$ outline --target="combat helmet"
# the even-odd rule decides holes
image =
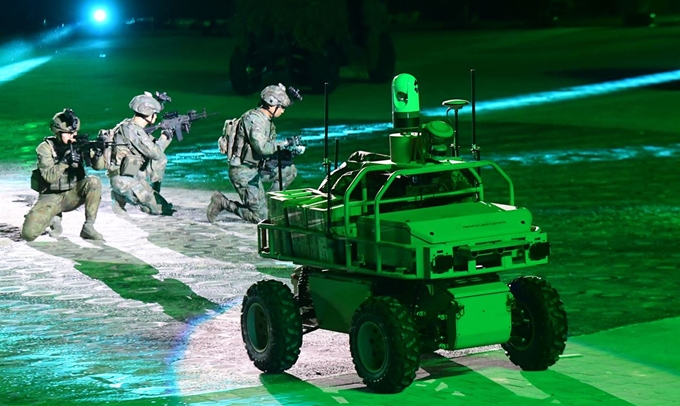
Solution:
[[[163,108],[160,102],[155,99],[153,95],[149,92],[144,92],[143,94],[135,96],[130,102],[129,105],[130,108],[137,113],[146,116],[150,116],[155,113],[159,113]]]
[[[55,114],[50,123],[50,129],[56,136],[60,133],[68,132],[72,132],[74,133],[78,131],[80,127],[80,120],[75,114],[72,109],[65,109],[60,112]]]
[[[287,109],[291,104],[291,100],[287,94],[285,86],[280,83],[277,85],[271,85],[264,88],[261,93],[261,98],[264,103],[269,106],[280,106]]]

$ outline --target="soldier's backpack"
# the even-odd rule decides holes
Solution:
[[[244,137],[237,138],[237,129],[241,118],[234,118],[225,120],[222,133],[218,140],[218,145],[220,152],[226,156],[230,166],[241,166],[241,155],[245,141]]]

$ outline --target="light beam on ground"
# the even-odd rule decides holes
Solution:
[[[8,82],[13,80],[21,75],[30,71],[37,67],[42,65],[52,59],[47,56],[27,60],[0,67],[0,84],[4,82]]]

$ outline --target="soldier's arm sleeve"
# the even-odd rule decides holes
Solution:
[[[149,135],[143,130],[139,129],[140,130],[131,130],[136,132],[129,137],[129,138],[132,145],[144,156],[149,159],[156,160],[161,159],[164,155],[163,148],[155,142],[154,138]]]
[[[161,151],[165,152],[165,150],[173,140],[173,133],[164,131],[160,134],[162,135],[154,141],[157,146],[161,148]]]
[[[273,141],[276,149],[277,145],[283,148],[286,144],[287,140],[277,140],[276,126],[272,122],[271,124],[270,137]]]
[[[103,155],[103,151],[97,158],[97,153],[92,150],[88,153],[90,153],[92,157],[92,168],[95,170],[101,170],[105,169],[106,163],[105,164],[105,159]]]
[[[246,128],[248,131],[248,124],[250,124],[250,128],[248,132],[248,139],[249,137],[251,147],[255,153],[264,156],[272,155],[276,150],[276,144],[275,140],[276,134],[274,130],[268,134],[270,123],[256,116],[253,116],[251,123],[246,123]]]
[[[57,162],[59,161],[52,156],[52,149],[47,142],[42,142],[36,149],[38,160],[38,168],[45,181],[51,184],[58,181],[69,166],[68,164]]]

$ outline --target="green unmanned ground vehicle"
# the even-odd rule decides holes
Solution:
[[[443,105],[456,114],[452,125],[440,120],[420,125],[418,83],[412,75],[400,74],[392,80],[393,125],[398,132],[389,135],[390,156],[359,151],[332,172],[326,158],[327,177],[319,187],[268,193],[269,218],[258,225],[258,248],[261,256],[300,264],[292,276],[293,290],[277,280],[261,280],[250,287],[243,300],[241,318],[242,336],[249,356],[259,370],[276,374],[291,368],[298,358],[303,334],[320,328],[349,334],[351,356],[358,374],[369,388],[380,393],[396,393],[413,383],[421,355],[441,349],[454,350],[501,343],[511,362],[528,371],[544,370],[555,363],[563,352],[567,338],[567,317],[557,291],[541,277],[519,276],[508,284],[501,281],[499,273],[547,263],[550,247],[545,231],[532,223],[532,215],[526,208],[515,206],[512,180],[495,162],[480,159],[473,127],[472,160],[462,160],[459,153],[458,110],[470,102],[458,99],[444,101]],[[508,188],[503,202],[485,200],[485,184],[481,174],[495,172]],[[474,70],[472,108],[474,122]]]

